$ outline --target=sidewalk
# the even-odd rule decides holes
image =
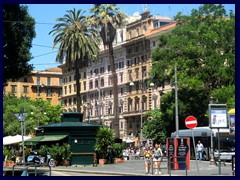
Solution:
[[[144,161],[142,160],[128,160],[123,163],[113,164],[99,165],[96,167],[91,166],[93,165],[74,165],[66,167],[62,166],[53,167],[51,171],[61,171],[76,172],[96,174],[120,175],[125,176],[145,176],[145,172]],[[191,160],[190,165],[190,170],[187,171],[187,175],[190,176],[219,176],[219,170],[218,166],[212,165],[211,166],[209,161],[198,161],[198,165],[199,173],[198,173],[196,161],[195,160]],[[221,168],[221,175],[226,176],[232,176],[232,168],[230,163],[226,163],[225,167],[222,163]],[[151,174],[152,170],[151,168],[150,172],[150,175],[146,175],[149,176],[169,176],[167,168],[167,164],[166,160],[163,161],[161,165],[162,170],[162,174],[161,175],[157,175]],[[172,170],[171,172],[171,176],[186,176],[186,170]]]

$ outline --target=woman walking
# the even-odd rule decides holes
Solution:
[[[161,145],[155,144],[155,147],[153,151],[153,159],[155,171],[155,174],[161,174],[161,166],[162,154],[162,150],[160,146]]]
[[[151,161],[152,154],[149,148],[150,147],[146,147],[146,148],[143,154],[145,166],[146,174],[145,172],[146,175],[149,174]]]

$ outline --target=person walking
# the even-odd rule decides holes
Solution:
[[[153,150],[153,159],[155,171],[155,174],[161,174],[161,166],[162,154],[162,150],[160,146],[161,145],[155,144],[155,146]]]
[[[202,160],[202,152],[204,147],[202,143],[200,142],[202,141],[198,141],[198,144],[196,145],[197,147],[198,156],[198,160]]]
[[[149,148],[150,147],[146,147],[143,154],[145,167],[146,173],[145,172],[146,175],[149,174],[150,170],[150,167],[152,154]]]

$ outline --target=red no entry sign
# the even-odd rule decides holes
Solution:
[[[197,119],[193,116],[189,116],[185,119],[185,123],[186,127],[191,129],[196,127],[197,125]]]

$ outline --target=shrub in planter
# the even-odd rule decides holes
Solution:
[[[94,148],[98,155],[98,158],[101,159],[107,159],[108,156],[110,152],[109,153],[109,148],[114,142],[114,131],[107,127],[100,127],[97,132],[96,137],[96,142]]]

